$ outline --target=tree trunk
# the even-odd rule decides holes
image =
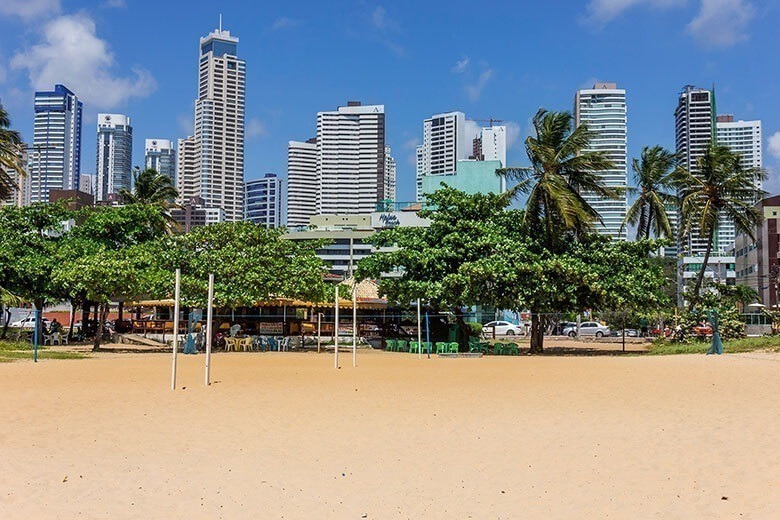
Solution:
[[[714,232],[715,228],[713,227],[709,235],[703,263],[697,278],[694,290],[689,305],[689,312],[692,312],[699,298],[699,294],[703,281],[704,274],[707,267],[713,244]]]
[[[531,309],[531,333],[529,354],[538,354],[543,352],[544,328],[544,317],[539,314],[536,310]]]
[[[82,317],[81,321],[82,325],[81,328],[81,332],[82,340],[87,337],[87,323],[89,319],[89,311],[91,303],[85,298],[82,303]]]
[[[72,342],[73,336],[74,325],[76,310],[76,304],[75,300],[71,300],[71,308],[69,324],[69,328],[67,336],[67,341],[69,345]]]
[[[10,323],[11,315],[11,311],[9,306],[3,306],[3,311],[5,315],[5,318],[2,333],[0,336],[0,339],[6,339],[7,333]]]
[[[99,351],[105,322],[107,317],[109,307],[107,303],[101,303],[98,308],[98,315],[96,315],[97,321],[97,328],[93,345],[93,352]]]
[[[40,319],[36,320],[35,326],[37,329],[37,334],[38,344],[41,345],[43,344],[43,335],[44,331],[43,324],[43,308],[45,303],[43,299],[35,299],[34,304],[39,314]]]
[[[461,337],[466,338],[466,343],[468,343],[468,339],[471,334],[471,329],[466,323],[463,317],[462,309],[460,307],[456,307],[453,309],[453,313],[455,316],[457,325],[461,333]],[[459,349],[460,347],[460,340],[459,343]]]

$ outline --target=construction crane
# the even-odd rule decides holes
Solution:
[[[496,119],[491,117],[491,118],[484,119],[477,118],[473,119],[469,119],[472,121],[479,122],[487,122],[489,123],[489,127],[493,127],[493,123],[502,123],[505,121],[501,119]]]

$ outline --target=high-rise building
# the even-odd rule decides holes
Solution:
[[[500,161],[502,167],[507,167],[506,154],[506,126],[489,126],[481,129],[480,134],[477,139],[479,140],[479,157],[474,158],[483,161]]]
[[[350,101],[347,105],[332,111],[318,112],[317,117],[317,178],[319,193],[317,204],[317,214],[355,214],[372,212],[385,195],[385,114],[383,105],[363,105],[358,101]]]
[[[238,38],[219,28],[200,40],[198,97],[195,103],[195,130],[194,143],[185,143],[185,150],[179,150],[178,182],[181,202],[193,197],[200,197],[208,208],[223,208],[226,221],[234,221],[243,219],[244,139],[246,61],[237,57]]]
[[[157,171],[157,172],[170,178],[174,186],[176,185],[176,152],[172,141],[167,139],[145,139],[145,168]]]
[[[272,173],[267,173],[263,178],[254,180],[245,181],[244,208],[244,215],[246,220],[268,228],[275,228],[283,226],[283,199],[282,180]]]
[[[391,153],[391,146],[385,146],[385,168],[384,173],[385,177],[384,184],[384,192],[383,199],[395,201],[396,199],[396,162]]]
[[[699,174],[699,160],[715,138],[716,118],[714,92],[688,85],[683,88],[679,95],[677,107],[675,111],[675,139],[676,151],[683,167],[694,175]],[[693,256],[702,256],[706,250],[707,240],[699,236],[699,229],[692,229],[688,237],[682,237],[682,242],[678,246],[683,254]],[[722,232],[733,237],[733,224],[723,219],[719,224],[718,235]],[[716,236],[714,251],[722,253],[726,250],[720,236]],[[679,217],[676,213],[670,211],[670,222],[676,229]]]
[[[424,148],[421,144],[416,147],[416,201],[418,202],[422,201],[423,197],[423,193],[422,188],[424,172]]]
[[[596,225],[597,232],[618,239],[626,239],[626,231],[623,227],[627,209],[625,190],[627,183],[627,121],[626,90],[618,89],[616,83],[595,83],[592,89],[584,89],[577,91],[574,105],[575,125],[586,124],[593,135],[590,145],[584,152],[603,152],[614,165],[611,169],[598,172],[599,177],[606,187],[615,189],[621,195],[615,199],[604,198],[590,191],[583,191],[582,196],[598,214],[601,220]]]
[[[418,154],[418,160],[420,164],[417,171],[418,201],[420,200],[422,188],[422,176],[433,175],[455,175],[457,167],[457,161],[468,158],[472,149],[472,143],[467,142],[465,134],[466,128],[465,113],[457,111],[435,115],[423,121],[423,143]]]
[[[133,139],[131,122],[128,116],[121,114],[102,114],[98,115],[97,132],[97,155],[95,201],[107,201],[109,194],[117,194],[123,189],[130,190],[132,181],[132,143]],[[77,185],[74,189],[78,189]]]
[[[28,154],[29,188],[29,202],[48,202],[50,189],[77,189],[79,185],[81,145],[82,115],[82,104],[74,93],[59,83],[52,91],[39,91],[35,93],[34,104],[35,114],[33,144]]]
[[[319,194],[319,187],[317,177],[317,138],[312,138],[305,142],[292,141],[288,143],[287,178],[287,208],[286,223],[287,227],[309,226],[311,217],[317,214],[317,201]]]
[[[179,195],[178,204],[184,204],[196,198],[198,198],[201,188],[199,152],[200,148],[199,144],[194,136],[190,136],[184,139],[178,139],[176,168],[177,190]]]
[[[763,168],[762,143],[762,125],[760,120],[746,121],[734,121],[733,115],[717,115],[716,120],[716,133],[717,143],[727,147],[733,152],[738,153],[741,157],[742,166],[746,168]],[[733,246],[735,238],[735,225],[729,221],[729,227],[719,230],[719,239],[723,249],[728,250]],[[762,186],[759,181],[759,188]]]
[[[78,189],[82,192],[94,196],[95,192],[95,174],[86,174],[82,173],[80,176],[80,181]]]

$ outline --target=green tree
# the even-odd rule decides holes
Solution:
[[[532,234],[541,238],[543,243],[553,252],[568,241],[567,234],[590,231],[600,219],[598,214],[583,197],[582,193],[586,191],[605,198],[617,198],[618,192],[605,186],[598,172],[612,168],[613,164],[603,152],[583,151],[589,148],[594,135],[584,123],[572,129],[573,121],[572,115],[567,112],[550,112],[541,108],[532,120],[536,136],[530,136],[525,140],[526,153],[532,166],[501,169],[499,173],[509,180],[517,181],[516,185],[506,192],[505,199],[515,199],[521,194],[528,194],[523,222]]]
[[[676,198],[667,191],[671,183],[671,177],[674,171],[677,161],[676,155],[660,146],[644,147],[641,154],[641,161],[634,158],[632,164],[635,180],[637,187],[631,190],[639,195],[628,210],[622,227],[628,224],[637,226],[636,238],[650,239],[653,233],[658,237],[674,238],[667,214],[667,206],[676,204]]]
[[[522,219],[522,211],[505,212],[506,199],[494,194],[469,195],[449,187],[444,187],[426,196],[428,209],[419,212],[420,217],[431,219],[429,227],[398,227],[381,231],[373,235],[369,241],[381,251],[359,261],[357,277],[378,279],[380,293],[387,295],[389,300],[405,305],[419,298],[435,309],[452,312],[463,333],[467,334],[469,329],[464,320],[463,308],[477,303],[464,286],[459,270],[465,264],[492,255],[500,233]],[[384,277],[384,273],[398,273],[399,276]]]
[[[13,178],[8,174],[7,170],[15,172],[21,177],[25,175],[24,167],[22,159],[23,144],[19,132],[10,129],[11,123],[7,112],[0,105],[0,199],[5,199],[16,189],[17,185]]]
[[[118,192],[124,204],[144,204],[157,205],[163,208],[167,226],[169,232],[179,229],[179,225],[171,215],[171,210],[179,206],[174,202],[178,196],[178,192],[174,186],[171,178],[154,170],[149,168],[142,170],[136,167],[133,173],[134,180],[132,191],[123,188]]]
[[[713,247],[720,219],[725,218],[734,223],[737,233],[743,232],[755,240],[755,230],[762,220],[762,215],[754,205],[766,194],[759,187],[760,181],[766,178],[765,170],[758,168],[748,168],[743,165],[739,154],[722,145],[711,144],[697,162],[698,170],[696,174],[680,169],[675,173],[674,184],[678,191],[681,218],[680,227],[680,237],[687,237],[695,231],[699,237],[706,240],[705,254],[690,299],[689,310],[693,310],[699,300],[704,276]]]
[[[247,222],[231,222],[196,228],[186,234],[165,237],[132,249],[136,268],[141,274],[140,283],[144,293],[159,299],[172,298],[174,293],[174,270],[179,267],[182,271],[182,302],[188,306],[206,306],[207,300],[208,274],[215,274],[214,305],[225,307],[253,306],[259,302],[282,297],[314,301],[322,301],[329,297],[330,288],[324,281],[325,265],[316,255],[316,249],[325,243],[321,241],[300,242],[282,238],[283,230],[266,228]]]

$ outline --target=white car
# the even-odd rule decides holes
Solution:
[[[495,336],[505,336],[522,335],[526,333],[523,324],[515,324],[505,321],[493,321],[483,325],[482,331],[485,336],[493,336],[493,330],[495,327]]]
[[[35,317],[28,317],[21,320],[19,320],[10,324],[10,327],[28,329],[35,329]],[[49,320],[46,318],[42,318],[43,326],[46,329],[49,325]]]
[[[579,330],[579,336],[592,336],[599,337],[610,336],[611,332],[608,326],[595,322],[581,322]],[[572,337],[577,336],[577,326],[572,326],[564,329],[563,334]]]

